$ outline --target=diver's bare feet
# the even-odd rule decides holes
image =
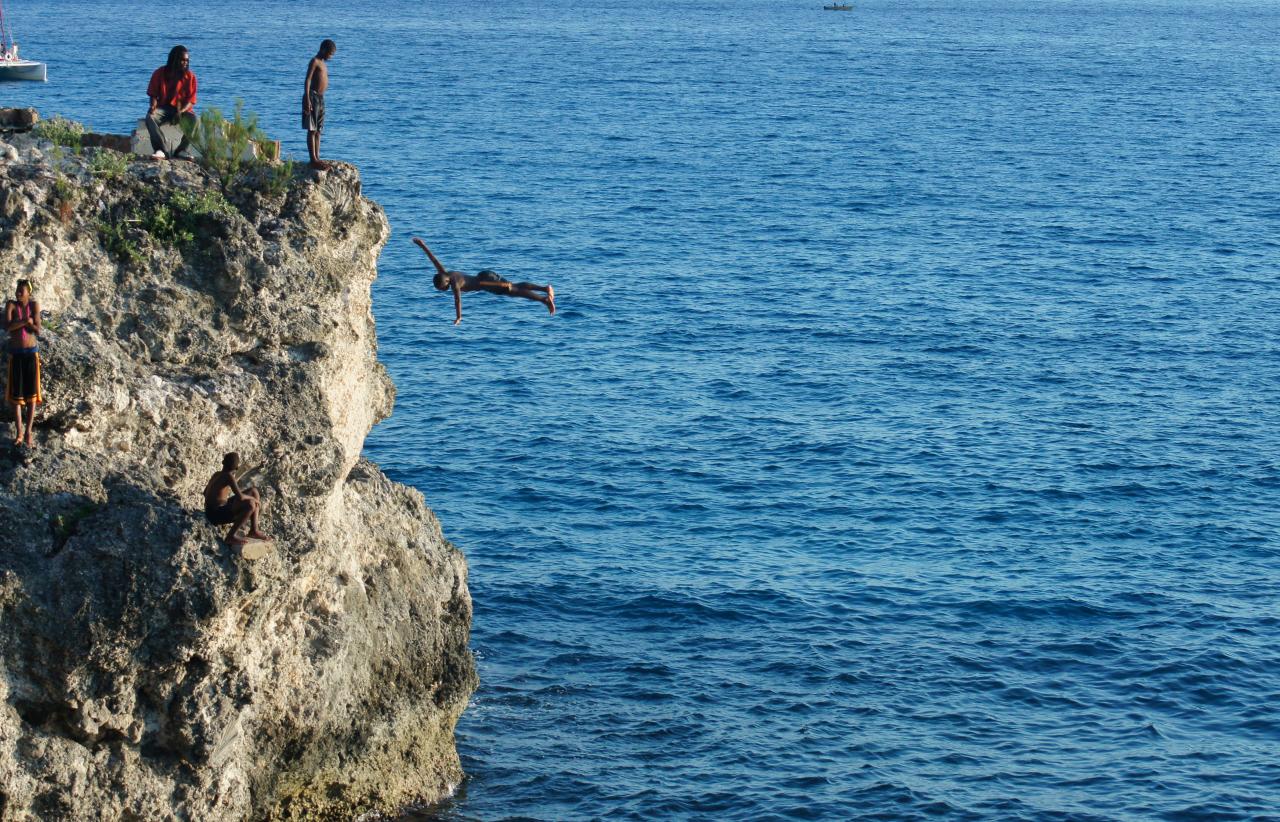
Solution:
[[[320,160],[314,160],[309,163],[310,168],[317,170],[327,170],[331,168],[331,164],[326,161]]]
[[[26,439],[25,443],[28,448],[35,448],[35,442],[33,437],[29,433]]]
[[[233,535],[229,535],[225,538],[225,542],[229,545],[235,547],[243,547],[248,541],[246,538]]]
[[[253,530],[248,533],[246,537],[264,542],[272,542],[273,538],[257,530]]]
[[[546,290],[547,296],[547,306],[551,315],[556,314],[555,297],[555,293],[553,288],[549,283]]]

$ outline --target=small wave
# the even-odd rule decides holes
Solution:
[[[716,608],[690,597],[667,594],[646,594],[629,599],[621,604],[617,612],[619,617],[628,620],[693,620],[700,624],[751,622],[761,621],[758,615],[740,610]]]
[[[1055,620],[1086,621],[1123,619],[1133,614],[1126,609],[1110,608],[1070,597],[1036,599],[1023,597],[1008,600],[976,599],[945,604],[944,607],[964,613],[1029,621],[1050,619]]]

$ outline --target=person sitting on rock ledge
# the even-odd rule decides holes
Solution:
[[[540,302],[547,306],[553,316],[556,312],[554,289],[550,284],[543,286],[527,282],[513,283],[504,279],[491,270],[483,270],[473,277],[457,271],[447,270],[421,239],[414,237],[413,242],[423,249],[437,270],[432,282],[436,289],[443,291],[453,289],[456,317],[453,325],[460,324],[462,316],[461,292],[481,291],[508,296],[520,297]]]
[[[189,70],[190,58],[188,50],[183,45],[176,45],[170,51],[166,65],[158,68],[152,73],[147,92],[151,102],[144,122],[149,132],[155,159],[163,159],[167,156],[184,158],[189,140],[185,128],[178,147],[169,155],[159,126],[169,124],[191,127],[195,124],[194,106],[197,99],[197,76]]]
[[[16,284],[16,300],[6,301],[4,309],[5,328],[9,335],[6,401],[15,408],[17,432],[14,445],[34,447],[34,428],[35,406],[43,402],[41,389],[41,366],[37,346],[37,335],[41,332],[40,305],[33,299],[30,281],[21,278]],[[25,427],[23,417],[24,407],[27,411]]]
[[[235,473],[239,466],[239,455],[233,451],[224,456],[222,470],[213,474],[204,491],[205,513],[209,522],[214,525],[233,524],[224,541],[233,546],[243,546],[251,539],[267,542],[273,541],[258,529],[258,516],[261,506],[260,495],[256,489],[240,490]],[[240,537],[236,534],[248,521],[251,528],[246,537]]]

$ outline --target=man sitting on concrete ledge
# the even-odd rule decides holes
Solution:
[[[260,495],[256,489],[240,490],[235,473],[239,467],[239,455],[233,452],[224,456],[222,470],[213,474],[204,491],[206,517],[212,525],[233,524],[224,540],[230,545],[242,547],[242,556],[248,559],[257,559],[266,553],[266,549],[256,545],[252,548],[243,548],[251,539],[266,544],[273,540],[258,529],[258,516],[261,506]],[[252,528],[244,538],[236,535],[247,521]]]
[[[164,125],[177,125],[181,128],[183,123],[195,124],[193,111],[197,96],[197,80],[195,74],[189,70],[189,52],[183,45],[176,45],[171,50],[166,64],[153,72],[148,88],[150,103],[145,123],[150,136],[155,159],[163,159],[167,156],[182,157],[188,145],[188,138],[184,130],[178,147],[172,153],[168,152],[160,127]]]

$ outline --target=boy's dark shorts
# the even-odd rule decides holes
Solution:
[[[236,514],[233,509],[234,504],[240,500],[240,496],[234,495],[223,504],[214,508],[206,508],[206,517],[211,524],[216,525],[230,524],[236,520]]]
[[[304,110],[302,114],[302,127],[309,132],[320,132],[323,128],[325,117],[325,109],[324,94],[313,91],[307,93],[310,103],[310,111]]]

